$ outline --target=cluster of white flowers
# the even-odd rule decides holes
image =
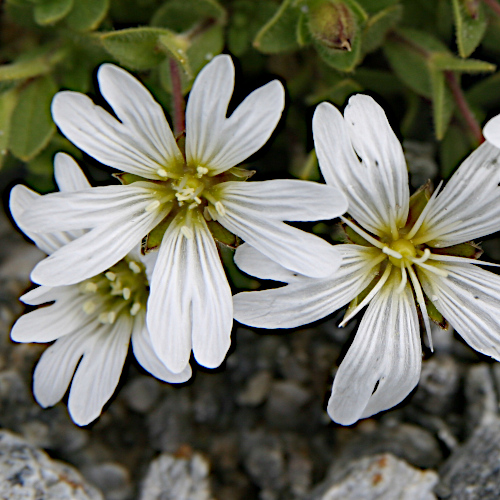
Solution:
[[[350,303],[342,325],[368,304],[354,341],[336,374],[328,411],[333,420],[346,425],[393,406],[405,398],[418,382],[421,363],[420,314],[430,339],[429,319],[444,316],[473,348],[500,360],[500,277],[476,267],[478,250],[470,241],[500,229],[500,167],[500,131],[495,119],[484,129],[488,140],[466,160],[442,191],[426,186],[410,198],[404,153],[381,108],[369,96],[354,96],[345,110],[345,119],[331,104],[319,104],[313,119],[313,136],[325,184],[295,180],[247,181],[252,172],[236,166],[264,146],[279,122],[284,105],[284,88],[275,80],[251,93],[230,116],[226,116],[234,85],[234,68],[229,55],[215,57],[197,76],[187,102],[185,139],[174,136],[162,110],[146,88],[126,71],[106,63],[98,71],[99,90],[114,111],[115,117],[78,92],[59,92],[51,105],[55,122],[68,139],[96,160],[119,171],[120,184],[92,188],[74,160],[61,152],[55,159],[55,177],[61,192],[41,196],[20,185],[11,191],[10,210],[19,227],[49,256],[34,268],[31,278],[38,286],[20,299],[31,306],[53,303],[23,315],[14,325],[11,336],[17,342],[51,342],[34,371],[34,394],[44,408],[61,400],[70,384],[69,411],[76,424],[85,425],[97,418],[117,386],[131,339],[134,356],[144,368],[163,381],[181,383],[191,378],[190,352],[199,364],[213,369],[222,363],[229,348],[233,317],[247,325],[268,328],[289,328],[315,321]],[[229,236],[245,241],[236,249],[235,262],[243,271],[256,277],[284,282],[288,285],[270,290],[240,293],[233,297],[216,247]],[[341,216],[350,243],[336,246],[283,222],[332,219]]]

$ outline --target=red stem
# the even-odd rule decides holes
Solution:
[[[484,141],[481,128],[470,108],[467,102],[454,72],[450,71],[445,71],[444,74],[458,108],[469,130],[477,143],[480,144]]]
[[[483,0],[484,3],[498,16],[500,16],[500,4],[495,0]]]
[[[169,58],[169,63],[170,75],[172,87],[173,113],[173,117],[174,133],[175,137],[179,137],[185,130],[185,110],[184,108],[185,104],[184,97],[182,93],[182,89],[181,78],[178,63],[173,58]]]

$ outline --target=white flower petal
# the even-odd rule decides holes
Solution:
[[[260,149],[268,140],[280,119],[284,106],[284,89],[280,82],[275,80],[251,93],[237,108],[230,117],[226,119],[227,110],[234,86],[234,68],[231,58],[226,55],[219,55],[203,68],[196,79],[190,94],[186,111],[186,161],[209,168],[213,176],[238,164]]]
[[[407,219],[409,195],[407,170],[401,146],[390,126],[382,109],[372,98],[362,95],[356,95],[351,98],[345,112],[345,120],[335,107],[328,103],[321,103],[316,109],[313,119],[313,135],[320,166],[327,183],[341,189],[348,199],[349,206],[348,212],[368,231],[380,236],[404,225]]]
[[[34,374],[33,392],[38,403],[44,408],[52,406],[61,400],[66,392],[79,360],[83,354],[88,336],[84,335],[76,334],[62,337],[58,340],[43,353],[35,369]]]
[[[448,277],[441,276],[418,267],[418,275],[425,292],[436,307],[471,347],[484,354],[500,360],[500,276],[470,264],[455,263],[447,262],[434,265],[439,268],[448,272]]]
[[[39,305],[54,301],[61,297],[65,295],[66,287],[57,287],[55,288],[43,286],[37,286],[20,297],[19,300],[26,304],[33,305]]]
[[[162,179],[157,173],[158,169],[163,168],[170,163],[171,158],[166,158],[156,149],[151,144],[144,134],[120,122],[102,108],[94,104],[91,99],[80,93],[68,91],[57,92],[52,102],[52,113],[54,120],[64,135],[79,148],[102,163],[116,169],[150,179]]]
[[[145,319],[142,314],[136,321],[132,335],[132,343],[134,355],[139,363],[149,372],[158,379],[171,383],[181,383],[185,382],[191,378],[192,372],[189,363],[181,373],[172,373],[160,360],[153,349],[150,337],[145,325]]]
[[[193,296],[192,305],[192,333],[193,353],[198,363],[209,368],[216,368],[223,362],[231,342],[230,337],[233,321],[233,311],[232,294],[213,238],[204,220],[202,218],[200,223],[195,226],[195,256],[189,269],[189,281],[197,283]]]
[[[76,192],[57,192],[38,197],[26,209],[21,216],[20,221],[33,232],[51,232],[64,230],[87,229],[106,224],[113,220],[124,219],[123,215],[126,211],[130,217],[138,217],[141,212],[145,212],[147,207],[156,200],[154,184],[141,182],[130,185],[118,185],[93,187]]]
[[[154,159],[166,165],[173,160],[183,163],[183,158],[161,107],[146,88],[128,72],[112,64],[104,64],[99,67],[98,75],[99,87],[103,96],[113,109],[117,116],[124,125],[135,133],[147,147],[146,151],[150,154],[155,153]]]
[[[243,196],[233,196],[225,195],[224,200],[225,215],[219,216],[217,220],[232,233],[237,235],[266,256],[284,267],[300,274],[312,277],[325,277],[330,275],[340,266],[340,254],[336,248],[320,238],[288,225],[272,217],[266,217],[254,203]]]
[[[41,198],[39,194],[22,185],[17,184],[11,191],[9,202],[10,211],[17,225],[36,245],[41,250],[46,254],[50,254],[71,241],[70,235],[63,232],[43,233],[37,233],[28,229],[24,221],[24,214],[35,202]]]
[[[216,198],[220,199],[224,206],[228,203],[235,204],[241,203],[253,211],[258,212],[264,217],[282,221],[311,221],[331,219],[342,215],[347,209],[347,200],[341,191],[330,186],[314,182],[299,180],[269,180],[265,181],[242,182],[232,181],[219,184],[213,189],[213,193]]]
[[[237,247],[234,257],[234,261],[240,270],[250,275],[260,279],[280,281],[285,283],[289,283],[300,279],[297,274],[285,268],[276,262],[270,259],[248,244],[245,243]]]
[[[182,230],[184,221],[178,216],[170,225],[163,238],[151,283],[150,297],[148,303],[147,324],[155,351],[166,366],[175,373],[181,372],[188,364],[192,345],[197,361],[207,367],[215,367],[221,363],[229,347],[232,318],[231,292],[223,271],[213,239],[204,220],[200,218],[190,228],[193,233],[191,237],[186,237]]]
[[[410,285],[406,286],[401,293],[397,291],[400,281],[400,273],[393,272],[385,286],[373,299],[364,315],[354,340],[340,366],[334,380],[332,391],[327,410],[333,420],[344,425],[351,425],[361,418],[365,418],[374,414],[392,407],[402,401],[418,383],[421,365],[421,345],[417,312]]]
[[[465,160],[437,197],[425,217],[421,227],[413,238],[420,242],[427,242],[434,247],[445,247],[479,238],[500,230],[500,149],[485,142]]]
[[[106,270],[128,254],[163,218],[162,213],[148,212],[137,213],[134,205],[121,211],[120,218],[111,219],[110,224],[99,226],[58,250],[35,266],[31,274],[32,282],[49,286],[56,286],[74,284],[96,275]]]
[[[280,288],[254,292],[244,292],[237,294],[233,297],[235,319],[241,323],[255,327],[268,328],[292,328],[312,322],[325,317],[352,300],[370,283],[377,273],[377,268],[374,268],[379,251],[375,249],[347,244],[339,247],[342,257],[342,264],[338,270],[333,276],[323,279],[313,279],[297,275],[290,284]]]
[[[491,119],[487,122],[483,129],[483,134],[486,140],[498,148],[500,148],[500,114]]]
[[[60,191],[72,192],[81,190],[92,187],[77,162],[72,157],[65,153],[56,153],[54,160],[54,173],[55,179]]]
[[[126,315],[119,315],[115,323],[111,325],[103,325],[100,330],[94,334],[92,341],[87,343],[83,357],[75,373],[71,387],[68,403],[68,408],[73,421],[80,426],[89,424],[101,414],[103,407],[112,395],[119,381],[128,350],[133,323],[131,318]]]

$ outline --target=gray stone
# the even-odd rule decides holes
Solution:
[[[147,413],[153,408],[159,397],[160,393],[160,385],[158,381],[150,376],[142,376],[135,377],[124,389],[121,396],[124,398],[129,408],[139,413]]]
[[[183,458],[168,454],[163,454],[151,462],[139,496],[140,500],[212,500],[213,498],[210,488],[209,479],[209,464],[205,458],[201,455],[196,453],[189,457]]]
[[[72,466],[50,459],[47,454],[31,445],[20,437],[7,431],[0,431],[0,499],[25,500],[103,500],[103,496],[97,489],[85,482],[82,476]]]
[[[105,496],[106,500],[130,500],[133,496],[133,491],[129,471],[121,464],[114,462],[106,462],[93,464],[82,468],[82,474],[102,491]]]
[[[465,500],[497,500],[500,496],[500,420],[497,416],[489,415],[476,429],[466,442],[452,453],[439,470],[441,479],[436,492],[442,499]]]
[[[289,380],[279,380],[273,382],[265,407],[265,413],[267,421],[272,425],[277,427],[289,429],[299,427],[307,418],[307,414],[302,410],[311,397],[311,393],[297,382]]]
[[[441,355],[437,354],[430,359],[423,362],[420,380],[415,393],[412,399],[412,403],[417,405],[429,413],[437,415],[443,415],[450,411],[460,384],[460,371],[459,366],[453,357],[445,354]]]
[[[271,386],[272,376],[270,372],[266,370],[261,370],[251,377],[245,387],[237,396],[237,402],[243,406],[257,406],[263,403],[267,397]]]
[[[486,420],[490,420],[491,416],[496,415],[498,408],[498,400],[492,373],[489,365],[485,363],[481,363],[471,367],[468,371],[465,380],[466,414],[465,424],[468,434],[472,433],[476,427]]]
[[[367,457],[351,462],[331,475],[313,491],[307,500],[435,500],[436,498],[432,491],[438,480],[436,472],[430,470],[424,471],[415,468],[390,454],[382,454],[371,457]]]

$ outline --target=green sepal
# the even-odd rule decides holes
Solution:
[[[351,300],[344,315],[344,318],[348,317],[351,313],[366,297],[375,286],[381,277],[378,274],[365,288],[358,296]]]
[[[362,52],[365,54],[372,52],[379,48],[383,44],[386,34],[401,20],[403,8],[401,5],[393,5],[376,13],[376,14],[369,18],[363,31]]]
[[[132,183],[145,180],[144,178],[134,174],[126,173],[113,173],[112,175],[119,180],[121,184],[126,185],[132,184]]]
[[[234,262],[234,253],[235,249],[220,243],[216,241],[223,265],[233,285],[239,289],[247,289],[254,290],[259,288],[260,284],[257,280],[250,278],[241,272]]]
[[[163,35],[169,35],[170,31],[159,28],[141,27],[139,28],[131,28],[104,33],[99,35],[99,39],[106,50],[121,64],[131,69],[140,70],[150,69],[158,65],[165,59],[166,55],[159,43],[159,37]]]
[[[13,155],[24,161],[28,161],[34,157],[47,145],[55,131],[55,126],[51,118],[50,107],[52,99],[57,90],[57,86],[51,77],[44,76],[31,81],[19,92],[18,101],[12,113],[9,147]]]
[[[145,237],[142,243],[141,247],[141,251],[144,255],[153,250],[159,248],[162,242],[164,234],[173,220],[176,214],[171,211],[173,207],[173,202],[168,202],[164,204],[165,209],[169,211],[167,216]]]
[[[409,208],[408,217],[406,222],[405,227],[408,231],[412,228],[418,219],[428,202],[431,197],[433,190],[432,184],[430,180],[425,184],[417,189],[414,194],[410,197],[409,202]]]
[[[447,330],[449,326],[448,322],[444,317],[438,310],[432,302],[428,297],[424,295],[424,298],[428,317],[443,330]],[[420,316],[421,314],[420,309],[418,309]]]
[[[347,242],[363,246],[372,247],[374,246],[366,240],[360,235],[354,231],[351,227],[346,224],[342,222],[340,224],[344,232],[347,239]]]
[[[225,174],[223,175],[229,175],[234,178],[231,180],[244,181],[245,181],[251,178],[256,172],[255,170],[250,170],[245,168],[239,167],[233,167],[223,173]]]
[[[18,93],[16,89],[13,89],[0,94],[0,169],[8,153],[11,124],[11,117],[18,100]]]
[[[481,247],[473,242],[467,242],[447,247],[433,248],[432,251],[433,254],[446,255],[457,256],[472,259],[479,259],[483,253]]]
[[[216,221],[210,220],[212,221],[207,221],[207,224],[211,233],[215,240],[226,246],[233,248],[236,248],[237,244],[237,238],[234,234],[229,231]]]
[[[34,18],[37,23],[38,24],[43,26],[53,24],[62,19],[70,12],[73,6],[73,0],[45,0],[36,4],[34,10]]]
[[[300,46],[297,40],[297,27],[301,13],[297,0],[284,0],[273,16],[258,32],[253,42],[253,46],[262,53],[269,54],[295,50]]]
[[[453,12],[456,34],[456,41],[459,53],[461,57],[466,58],[477,48],[485,34],[488,23],[487,20],[484,7],[481,2],[468,0],[452,0],[453,8]]]
[[[473,74],[478,73],[495,71],[496,65],[491,63],[474,59],[461,59],[447,52],[439,52],[432,54],[430,60],[430,64],[434,69],[444,71],[454,71]]]

